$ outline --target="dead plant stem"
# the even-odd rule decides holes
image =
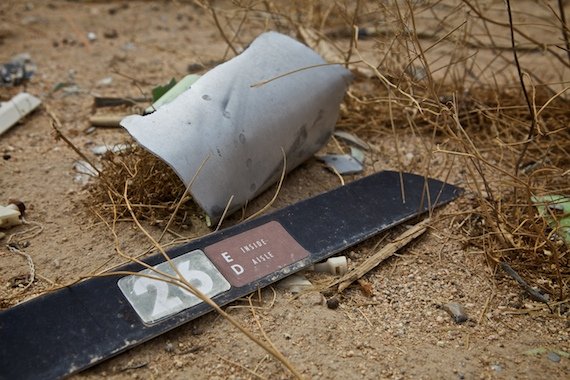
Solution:
[[[532,106],[526,86],[524,82],[524,76],[519,62],[515,39],[514,30],[510,0],[505,0],[509,21],[510,36],[511,40],[511,45],[517,70],[520,82],[521,88],[522,89],[531,119],[531,124],[528,131],[528,136],[520,154],[515,164],[515,176],[518,176],[519,168],[524,158],[529,145],[537,127],[536,115],[534,107]]]
[[[195,173],[186,187],[184,192],[181,196],[165,227],[162,232],[157,241],[160,242],[172,224],[177,213],[195,181],[197,177],[210,157],[208,154],[203,160],[199,166]]]
[[[236,56],[239,54],[235,47],[234,47],[232,43],[227,36],[222,27],[217,16],[215,9],[211,4],[211,2],[208,2],[207,6],[213,18],[215,24],[221,36],[228,46]]]

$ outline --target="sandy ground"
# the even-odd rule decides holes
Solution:
[[[426,378],[568,378],[570,371],[569,315],[550,314],[544,306],[527,299],[513,281],[502,273],[492,273],[480,251],[461,243],[468,225],[464,212],[473,205],[468,194],[440,211],[428,234],[365,277],[374,287],[371,298],[356,287],[346,290],[337,309],[328,309],[320,293],[309,293],[296,298],[281,289],[265,289],[253,297],[258,308],[255,313],[267,335],[305,377],[328,379]],[[210,17],[198,7],[174,2],[77,2],[57,1],[4,1],[0,7],[0,60],[4,62],[17,53],[28,52],[37,66],[37,73],[24,88],[39,97],[62,121],[64,133],[80,148],[88,152],[90,147],[104,143],[111,144],[130,140],[127,132],[117,129],[88,130],[94,95],[140,97],[140,91],[126,75],[138,79],[144,91],[187,73],[188,66],[222,59],[227,49]],[[26,220],[42,225],[44,232],[30,239],[25,250],[35,262],[36,282],[23,292],[21,278],[30,272],[25,259],[6,250],[4,238],[0,252],[0,307],[5,308],[117,262],[112,235],[85,204],[89,186],[75,180],[73,162],[79,158],[61,140],[56,142],[45,107],[0,137],[0,204],[17,197],[27,205]],[[75,376],[79,378],[243,379],[248,378],[289,378],[291,374],[222,318],[211,313]],[[273,210],[340,185],[337,178],[315,160],[310,160],[288,176]],[[371,138],[364,174],[398,168],[394,137],[388,129]],[[422,167],[423,137],[402,130],[399,137],[404,169],[412,171]],[[132,222],[117,225],[121,244],[129,253],[141,252],[149,246]],[[259,334],[255,318],[245,301],[238,301],[225,309],[234,317]],[[361,261],[395,231],[372,239],[346,252],[353,264]],[[470,318],[465,324],[456,324],[439,306],[448,302],[461,302]],[[199,223],[184,233],[187,238],[203,235],[209,229]],[[267,192],[251,204],[251,211],[261,208],[273,195]],[[461,186],[466,180],[461,170],[455,170],[449,179]],[[1,88],[0,96],[5,99],[23,90],[19,88]],[[567,71],[555,69],[551,75],[552,83],[568,75]],[[57,83],[71,82],[76,86],[53,92]],[[432,163],[444,166],[445,158],[435,156]],[[9,233],[22,232],[31,226],[14,227]],[[243,34],[243,41],[257,33],[253,29]],[[323,280],[323,275],[307,274],[311,280]],[[94,32],[97,40],[89,42],[87,32]],[[152,233],[160,233],[160,228],[149,226]],[[325,150],[332,151],[336,146],[331,143]],[[111,76],[111,83],[100,82]]]

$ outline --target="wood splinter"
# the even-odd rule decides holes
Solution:
[[[353,282],[358,280],[381,263],[393,255],[399,250],[426,232],[428,226],[431,220],[428,218],[405,231],[395,239],[386,245],[358,266],[359,267],[354,268],[342,277],[330,284],[329,288],[338,285],[337,293],[340,293],[350,286]]]

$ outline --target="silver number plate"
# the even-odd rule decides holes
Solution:
[[[145,324],[151,324],[203,302],[188,291],[176,285],[157,279],[150,278],[145,276],[167,278],[150,269],[145,269],[137,274],[121,278],[118,282],[118,286],[128,301]],[[180,256],[171,260],[171,262],[188,282],[209,297],[213,297],[230,289],[230,285],[227,281],[201,250],[196,250]],[[153,267],[158,270],[174,277],[177,276],[169,262],[165,262]]]

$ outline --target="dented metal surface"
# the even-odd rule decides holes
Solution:
[[[273,31],[261,35],[240,55],[208,72],[176,99],[148,116],[132,115],[120,122],[138,142],[168,163],[186,184],[198,173],[190,191],[195,200],[214,221],[218,220],[231,197],[230,211],[234,211],[277,181],[284,166],[282,150],[286,153],[286,165],[288,172],[310,157],[325,144],[331,135],[338,117],[340,103],[351,79],[351,73],[339,65],[328,65],[317,53],[291,38]],[[205,165],[199,170],[205,159]]]

